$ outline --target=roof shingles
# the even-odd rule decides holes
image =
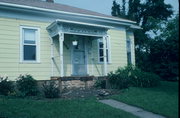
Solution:
[[[111,16],[107,15],[92,11],[79,8],[70,6],[57,3],[52,3],[39,0],[0,0],[0,2],[15,4],[28,6],[42,8],[54,10],[62,11],[66,12],[75,13],[87,15],[97,16],[100,17],[111,18],[115,19],[124,20],[131,22],[133,21],[131,21],[126,19],[118,18]]]

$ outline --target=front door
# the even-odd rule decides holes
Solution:
[[[80,38],[76,41],[78,42],[77,46],[73,46],[73,50],[72,52],[73,58],[72,56],[73,70],[73,74],[74,76],[78,76],[87,75],[87,62],[86,57],[87,59],[86,54],[86,49],[85,42],[83,38],[84,37]]]

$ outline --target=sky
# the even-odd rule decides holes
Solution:
[[[94,11],[105,14],[110,15],[111,15],[111,9],[113,0],[54,0],[55,2],[68,5],[73,6],[80,8],[86,9],[89,10]],[[176,15],[179,10],[179,5],[178,0],[165,0],[165,3],[171,4],[173,6],[173,10],[175,10],[175,13]],[[118,2],[123,1],[121,0],[115,0]]]

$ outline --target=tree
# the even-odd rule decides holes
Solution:
[[[113,3],[113,5],[111,9],[112,9],[112,13],[111,11],[112,16],[124,18],[127,18],[126,9],[126,0],[122,0],[122,5],[119,4],[115,1],[117,0],[114,0]]]
[[[122,16],[125,17],[126,17],[126,0],[122,0]]]
[[[112,16],[119,17],[120,15],[120,11],[121,13],[120,9],[120,5],[114,0],[113,3],[111,15],[112,13]]]
[[[135,37],[135,43],[136,51],[135,49],[136,55],[136,65],[140,68],[145,71],[149,71],[153,72],[153,68],[155,67],[151,67],[154,62],[153,61],[155,60],[152,60],[152,51],[153,47],[155,48],[160,48],[158,47],[154,47],[155,46],[154,43],[159,43],[159,44],[163,43],[161,41],[157,42],[151,35],[153,34],[150,32],[155,32],[159,30],[158,24],[159,24],[162,22],[168,21],[168,17],[169,19],[173,13],[172,6],[164,3],[164,0],[129,0],[128,3],[128,8],[124,7],[123,9],[125,12],[126,11],[125,17],[127,18],[131,20],[133,20],[137,22],[137,25],[141,26],[144,29],[140,30],[136,30],[134,33]],[[118,17],[124,17],[122,14],[123,14],[123,11],[121,10],[119,10],[120,14],[115,16]],[[112,12],[114,12],[114,9],[112,9]],[[123,3],[125,1],[124,0],[121,2]],[[115,2],[117,1],[113,1],[117,4],[119,4]],[[156,45],[159,46],[161,45]]]
[[[140,0],[129,0],[129,6],[127,14],[127,17],[128,19],[136,21],[138,24],[140,23],[141,19],[142,5],[141,6]]]
[[[162,33],[158,36],[156,36],[154,41],[150,42],[152,43],[150,56],[150,60],[152,64],[152,71],[158,74],[163,78],[167,80],[177,80],[178,75],[179,77],[179,71],[178,73],[179,67],[179,15],[178,15],[173,19],[172,19],[165,23],[163,22],[165,28],[162,28],[162,23],[160,26],[159,24],[159,29]]]
[[[148,31],[153,28],[149,27],[151,28],[147,27],[147,25],[150,25],[148,24],[152,22],[150,21],[149,23],[148,21],[153,18],[154,19],[161,21],[162,20],[166,20],[173,14],[172,7],[171,5],[167,4],[164,3],[164,0],[146,0],[146,1],[143,5],[143,11],[141,16],[142,20],[142,27],[146,29],[143,30]]]

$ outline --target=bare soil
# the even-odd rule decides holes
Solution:
[[[105,97],[120,93],[120,92],[119,90],[109,89],[100,89],[96,88],[92,87],[94,88],[87,88],[89,89],[82,88],[78,88],[64,89],[61,95],[61,98],[67,99],[80,98],[86,98],[97,97],[97,99],[100,98],[98,99]],[[108,95],[105,95],[106,94]]]

